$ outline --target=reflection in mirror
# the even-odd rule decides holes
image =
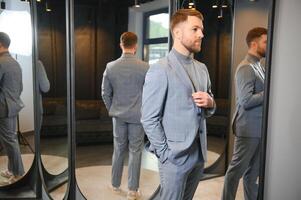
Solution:
[[[245,195],[245,199],[256,199],[258,190],[257,179],[259,175],[260,150],[261,127],[263,102],[264,78],[264,69],[261,67],[260,60],[265,57],[267,38],[267,28],[257,27],[249,30],[246,37],[248,49],[246,56],[237,67],[234,78],[236,101],[236,110],[234,115],[233,128],[235,135],[233,155],[226,173],[225,178],[223,194],[223,199],[227,199],[235,197],[239,180],[243,177]]]
[[[28,3],[17,0],[6,1],[5,9],[0,9],[0,60],[0,137],[0,186],[11,184],[21,179],[28,171],[32,165],[34,157],[34,116],[33,93],[32,48],[32,40],[31,17],[30,8]],[[7,37],[11,38],[9,43]]]
[[[234,44],[233,49],[232,72],[233,81],[232,94],[233,99],[231,109],[233,122],[232,126],[234,135],[230,135],[229,156],[229,164],[224,181],[224,188],[222,192],[222,199],[236,198],[257,199],[258,191],[258,184],[260,179],[259,175],[259,171],[263,164],[260,161],[262,126],[263,113],[264,91],[265,73],[263,60],[266,54],[267,36],[267,32],[266,28],[268,23],[268,17],[272,4],[272,0],[263,0],[261,1],[251,2],[235,1],[234,7],[235,13],[235,19],[236,25],[234,29]]]
[[[38,47],[37,76],[39,97],[40,115],[40,122],[39,126],[40,130],[40,145],[43,173],[43,177],[46,189],[54,199],[63,199],[65,194],[68,169],[67,124],[67,94],[66,53],[66,28],[65,19],[65,1],[42,1],[37,3],[37,33]]]
[[[122,33],[128,31],[135,32],[138,37],[138,47],[136,51],[136,57],[151,62],[161,57],[165,56],[168,50],[168,0],[161,1],[138,1],[142,3],[139,8],[134,7],[134,1],[111,1],[99,0],[91,1],[75,0],[74,22],[75,36],[75,91],[76,101],[75,105],[76,109],[76,140],[77,146],[76,151],[76,173],[77,183],[81,191],[87,199],[125,199],[130,186],[128,183],[128,173],[131,157],[128,157],[128,148],[123,152],[125,156],[123,168],[123,173],[117,176],[122,176],[119,195],[111,189],[111,178],[113,147],[113,131],[112,118],[108,117],[108,112],[102,100],[100,88],[102,81],[104,71],[108,63],[121,57],[122,52],[120,48],[120,37]],[[157,162],[153,155],[146,153],[140,144],[142,152],[139,189],[143,199],[148,199],[159,185],[159,176],[157,168]],[[154,38],[147,38],[143,26],[147,19],[149,22],[149,28]],[[156,14],[161,14],[162,18],[154,17],[147,17],[142,15],[154,10],[160,10]],[[144,142],[142,139],[142,146]]]

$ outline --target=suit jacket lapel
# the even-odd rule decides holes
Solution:
[[[194,86],[193,85],[187,73],[175,55],[171,52],[170,52],[167,57],[168,61],[168,65],[175,71],[175,73],[179,79],[183,82],[185,86],[193,92],[195,92]]]

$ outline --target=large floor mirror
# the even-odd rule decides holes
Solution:
[[[9,150],[7,144],[2,143],[2,139],[0,146],[0,169],[1,173],[0,180],[0,187],[3,186],[15,185],[20,180],[24,179],[29,170],[32,166],[35,154],[34,117],[34,91],[32,55],[32,26],[31,19],[32,11],[28,3],[17,1],[10,1],[5,3],[5,10],[1,3],[0,16],[0,31],[7,33],[11,41],[9,48],[9,53],[20,65],[22,72],[22,78],[23,90],[21,94],[21,98],[25,106],[16,117],[16,134],[18,144],[14,145],[15,151]],[[12,179],[11,172],[8,168],[8,154],[10,154],[10,158],[14,161],[12,165],[18,164],[19,171],[23,171],[20,178],[17,180]],[[1,85],[5,76],[1,70]],[[19,156],[11,152],[17,152],[21,153],[21,159],[18,159]],[[4,126],[1,126],[1,130],[4,131]],[[2,93],[0,97],[3,97]],[[13,168],[17,167],[11,166]],[[18,162],[14,162],[18,160]]]
[[[142,59],[147,44],[143,44],[144,37],[143,24],[145,19],[149,24],[154,23],[160,31],[162,35],[155,35],[155,37],[162,38],[162,42],[149,45],[149,60],[157,59],[165,55],[168,50],[168,37],[169,1],[159,1],[149,2],[145,1],[139,8],[135,6],[133,1],[87,1],[75,0],[74,11],[75,58],[75,98],[76,132],[76,177],[79,188],[84,196],[88,199],[111,199],[126,198],[127,192],[128,156],[124,162],[125,166],[123,172],[121,196],[111,193],[110,186],[113,147],[112,120],[109,116],[104,104],[101,99],[101,93],[100,89],[103,74],[107,63],[121,56],[121,50],[119,46],[121,34],[126,31],[132,31],[137,33],[139,38],[137,56]],[[148,199],[156,189],[159,184],[159,179],[157,170],[156,159],[151,155],[144,151],[142,157],[142,163],[140,183],[140,188],[143,199]],[[150,21],[150,17],[143,14],[154,10],[159,11],[153,15],[156,21]]]
[[[37,3],[37,44],[38,52],[37,71],[39,86],[40,97],[39,101],[41,110],[40,117],[40,150],[44,183],[47,191],[53,199],[63,199],[67,190],[68,166],[68,149],[67,108],[67,76],[66,53],[66,20],[65,1],[41,1]]]

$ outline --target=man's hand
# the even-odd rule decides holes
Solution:
[[[212,108],[214,105],[214,101],[213,99],[208,93],[199,91],[194,93],[193,92],[192,97],[195,103],[198,107],[207,108]]]

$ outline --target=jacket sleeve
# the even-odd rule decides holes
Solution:
[[[164,107],[167,93],[167,87],[168,85],[166,73],[163,68],[157,64],[151,66],[146,75],[145,82],[143,89],[141,115],[142,113],[141,121],[144,128],[145,132],[148,137],[150,144],[149,151],[153,152],[159,158],[160,162],[164,162],[168,157],[168,147],[164,130],[162,126],[162,122],[163,112]]]
[[[236,77],[236,83],[237,91],[238,103],[246,110],[262,105],[263,101],[263,91],[258,93],[255,93],[255,73],[253,69],[249,65],[245,65],[241,67],[237,70]]]
[[[207,118],[211,116],[215,113],[216,109],[216,104],[214,98],[214,96],[211,90],[211,83],[208,71],[207,72],[207,93],[211,96],[213,100],[213,104],[214,104],[212,108],[209,108],[205,109],[204,115],[206,119]]]
[[[38,61],[37,69],[38,81],[40,91],[45,93],[49,91],[50,89],[50,83],[45,70],[43,63],[40,61]]]
[[[101,95],[105,105],[108,111],[109,111],[112,103],[113,91],[112,86],[109,79],[108,74],[108,69],[107,67],[103,74],[102,84],[101,89]]]

